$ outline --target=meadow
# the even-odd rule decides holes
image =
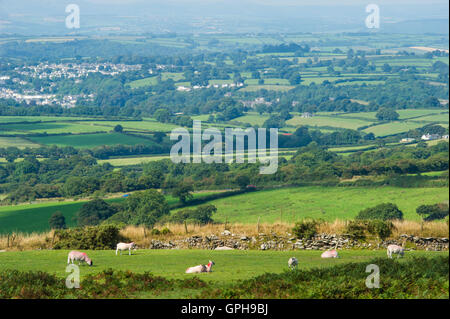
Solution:
[[[287,260],[294,255],[299,259],[299,269],[309,269],[315,267],[328,267],[351,262],[363,262],[378,257],[386,257],[386,250],[341,250],[339,259],[322,259],[320,251],[303,250],[291,251],[256,251],[252,250],[242,251],[216,251],[197,249],[155,250],[139,249],[130,256],[126,254],[116,256],[114,250],[92,250],[86,252],[95,264],[91,267],[83,265],[80,272],[81,278],[86,275],[98,273],[109,268],[117,270],[127,270],[138,273],[149,272],[155,275],[178,279],[189,277],[198,276],[203,280],[222,283],[246,279],[266,273],[280,273],[288,269]],[[62,277],[66,277],[65,269],[67,264],[67,258],[68,250],[43,250],[41,251],[17,251],[0,253],[0,271],[6,269],[16,269],[22,271],[39,270],[55,274]],[[213,260],[215,264],[212,273],[196,275],[184,273],[185,268],[203,263],[207,264],[208,260]],[[414,251],[406,253],[405,261],[414,256],[427,256],[448,255],[448,252],[435,252]],[[240,265],[236,272],[235,265]]]
[[[421,219],[415,212],[416,208],[423,204],[435,204],[449,199],[448,188],[426,188],[368,187],[318,187],[300,187],[258,191],[215,200],[209,202],[217,207],[217,213],[212,217],[219,222],[228,222],[249,224],[257,222],[259,218],[261,223],[288,222],[292,223],[304,218],[314,218],[328,221],[353,219],[360,210],[382,203],[391,202],[396,204],[403,211],[405,219],[416,221]]]
[[[193,298],[358,298],[448,298],[448,252],[433,252],[415,251],[407,252],[404,258],[398,260],[387,260],[384,250],[375,251],[361,250],[341,251],[338,259],[320,259],[320,251],[224,251],[188,250],[138,250],[132,255],[115,256],[114,251],[86,251],[93,261],[93,266],[82,265],[80,269],[81,289],[70,290],[65,287],[67,250],[8,252],[0,253],[0,297],[8,298]],[[381,289],[368,289],[365,284],[367,276],[366,267],[369,263],[379,265],[381,274]],[[198,274],[184,274],[185,268],[214,259],[213,272]],[[288,271],[287,260],[294,255],[299,259],[299,268],[295,271]],[[397,277],[403,275],[406,279],[399,281]]]
[[[137,145],[135,144],[153,145],[155,142],[142,138],[119,133],[96,133],[98,134],[64,135],[47,136],[37,137],[30,137],[29,139],[34,142],[45,145],[56,145],[61,147],[70,146],[77,148],[91,148],[106,145],[115,145],[119,144],[124,145]]]
[[[48,222],[49,219],[54,212],[59,211],[64,215],[68,227],[76,226],[75,220],[73,219],[83,204],[87,202],[87,199],[84,199],[76,201],[72,200],[60,201],[51,201],[47,202],[23,204],[7,206],[0,206],[0,234],[15,232],[31,233],[34,232],[41,232],[50,230]],[[179,199],[167,194],[166,199],[169,205],[177,203]],[[211,191],[207,192],[193,193],[194,198],[198,198],[212,194],[215,191]],[[107,198],[104,200],[110,203],[123,201],[125,198],[117,197]]]

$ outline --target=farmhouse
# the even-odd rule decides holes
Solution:
[[[437,140],[441,138],[438,134],[426,134],[422,135],[421,139],[425,141],[436,140]]]
[[[402,138],[400,141],[400,143],[410,143],[415,141],[415,138]]]

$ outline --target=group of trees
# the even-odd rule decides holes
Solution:
[[[280,138],[280,142],[287,146],[293,145],[299,148],[288,161],[280,156],[277,173],[270,175],[259,175],[260,163],[229,164],[183,163],[174,163],[168,159],[151,162],[133,167],[123,168],[118,171],[108,163],[99,165],[94,157],[82,154],[67,155],[61,159],[51,158],[39,160],[32,156],[27,156],[21,161],[0,165],[0,191],[6,195],[5,202],[20,202],[32,200],[36,198],[77,197],[95,194],[136,191],[152,188],[160,188],[165,189],[183,202],[190,201],[194,189],[228,188],[237,187],[242,188],[250,184],[258,185],[291,184],[313,181],[338,181],[342,178],[349,179],[355,176],[385,176],[390,177],[434,171],[448,171],[448,142],[441,142],[431,147],[419,143],[416,147],[402,146],[383,148],[369,152],[356,152],[344,157],[330,151],[315,140],[325,144],[330,137],[335,144],[337,137],[343,141],[348,141],[356,137],[343,131],[338,133],[319,135],[310,134],[306,128],[302,128],[290,136]]]
[[[217,212],[217,208],[213,205],[203,205],[193,209],[182,209],[171,215],[168,213],[170,212],[168,203],[163,195],[158,191],[154,189],[150,189],[144,191],[136,192],[127,197],[123,202],[108,203],[102,199],[97,198],[85,203],[77,213],[74,218],[76,225],[80,227],[89,226],[95,226],[105,224],[128,225],[143,225],[147,227],[153,227],[157,222],[162,223],[170,222],[173,223],[190,223],[205,224],[213,222],[212,215]],[[66,228],[66,223],[65,218],[59,210],[53,214],[49,220],[50,227],[53,229],[62,229]]]

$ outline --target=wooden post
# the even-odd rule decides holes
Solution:
[[[280,208],[280,225],[282,222],[282,208]]]
[[[9,232],[8,234],[7,239],[7,248],[9,248],[10,236]]]
[[[227,230],[227,225],[228,221],[227,220],[227,216],[225,220],[224,230]]]
[[[258,217],[257,228],[257,232],[259,235],[260,231],[260,216]]]
[[[144,235],[144,239],[148,238],[147,237],[146,227],[144,225],[143,227]]]
[[[53,231],[51,245],[53,249],[53,247],[55,236],[55,231]]]
[[[187,223],[185,219],[184,224],[185,228],[185,232],[187,235],[188,232]]]

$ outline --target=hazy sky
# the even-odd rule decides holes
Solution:
[[[233,32],[242,30],[258,32],[301,31],[309,32],[353,30],[364,26],[364,20],[367,15],[365,9],[368,4],[377,4],[380,8],[380,16],[382,23],[400,23],[404,21],[419,20],[448,19],[449,0],[313,0],[309,1],[301,0],[0,0],[0,29],[7,27],[7,32],[15,32],[14,26],[19,33],[31,31],[36,27],[36,32],[47,32],[44,28],[55,29],[61,27],[61,22],[66,18],[65,7],[71,3],[79,5],[81,17],[85,27],[98,28],[104,26],[112,27],[116,23],[123,29],[127,29],[131,32],[144,31],[156,32],[163,31],[192,32],[199,20],[204,20],[195,32],[204,30],[205,21],[214,21],[219,32]],[[125,18],[135,21],[118,21]],[[423,32],[433,32],[436,28]],[[192,26],[190,30],[184,26]],[[266,22],[267,30],[263,29]],[[253,26],[260,28],[252,30]],[[436,30],[442,30],[441,25]]]

